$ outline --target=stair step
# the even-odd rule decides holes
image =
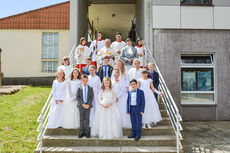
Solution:
[[[162,118],[163,117],[169,117],[169,116],[166,110],[160,110]]]
[[[135,139],[128,139],[127,136],[123,136],[122,138],[118,139],[107,140],[105,139],[100,139],[93,137],[88,139],[84,137],[80,139],[79,139],[77,135],[73,136],[59,135],[47,135],[43,137],[43,146],[54,146],[52,147],[56,146],[58,147],[63,146],[67,147],[68,146],[143,146],[141,147],[148,146],[176,146],[176,137],[172,135],[168,135],[152,136],[142,136],[142,138],[138,141],[133,140]]]
[[[167,125],[163,125],[159,126],[156,126],[150,129],[146,129],[144,128],[142,129],[142,133],[143,137],[145,135],[169,135],[174,134],[174,131],[172,127]],[[70,129],[58,128],[56,129],[47,129],[45,135],[77,135],[79,133],[79,129]],[[131,134],[131,129],[125,128],[123,130],[123,135],[124,135],[128,136],[127,135]]]
[[[134,146],[134,147],[127,146],[121,147],[96,147],[83,146],[79,147],[44,147],[43,149],[43,153],[122,153],[137,153],[141,152],[146,153],[144,152],[153,153],[176,153],[176,147],[165,146],[163,147],[138,147]],[[39,150],[37,149],[36,148],[35,153],[39,153]]]
[[[161,110],[166,110],[165,105],[162,103],[158,103],[160,111]]]

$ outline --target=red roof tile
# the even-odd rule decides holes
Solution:
[[[61,3],[42,8],[26,12],[11,16],[3,18],[0,18],[0,29],[69,29],[70,23],[70,3],[69,1]]]

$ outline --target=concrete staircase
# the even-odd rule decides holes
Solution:
[[[139,141],[135,141],[132,139],[127,139],[127,135],[131,134],[131,129],[123,129],[124,136],[120,139],[108,140],[102,140],[97,138],[93,138],[88,139],[86,138],[78,139],[78,130],[74,129],[65,129],[61,128],[55,129],[47,129],[45,134],[43,138],[43,153],[137,153],[141,152],[156,153],[176,153],[176,137],[166,110],[164,104],[160,103],[159,105],[163,119],[157,126],[150,129],[142,129],[142,137]],[[33,152],[39,153],[38,148]]]

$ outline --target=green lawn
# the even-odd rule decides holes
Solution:
[[[0,121],[1,119],[0,126],[0,153],[21,153],[33,152],[37,145],[37,141],[36,140],[38,133],[36,130],[39,123],[36,122],[42,108],[52,88],[46,87],[32,87],[28,86],[23,89],[17,93],[13,95],[8,95],[0,96]]]

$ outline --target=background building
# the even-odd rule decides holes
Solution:
[[[57,66],[61,63],[61,58],[65,55],[67,55],[74,44],[78,44],[80,37],[84,36],[88,36],[89,40],[93,39],[96,30],[100,30],[105,37],[115,38],[114,34],[118,31],[122,32],[124,38],[131,37],[135,40],[139,35],[143,38],[147,47],[151,50],[173,97],[179,107],[184,120],[230,120],[230,102],[228,97],[230,97],[230,27],[230,1],[226,0],[105,0],[70,0],[70,1],[9,17],[0,19],[0,45],[3,50],[3,70],[4,78],[9,80],[13,77],[22,78],[47,78],[53,76]]]

